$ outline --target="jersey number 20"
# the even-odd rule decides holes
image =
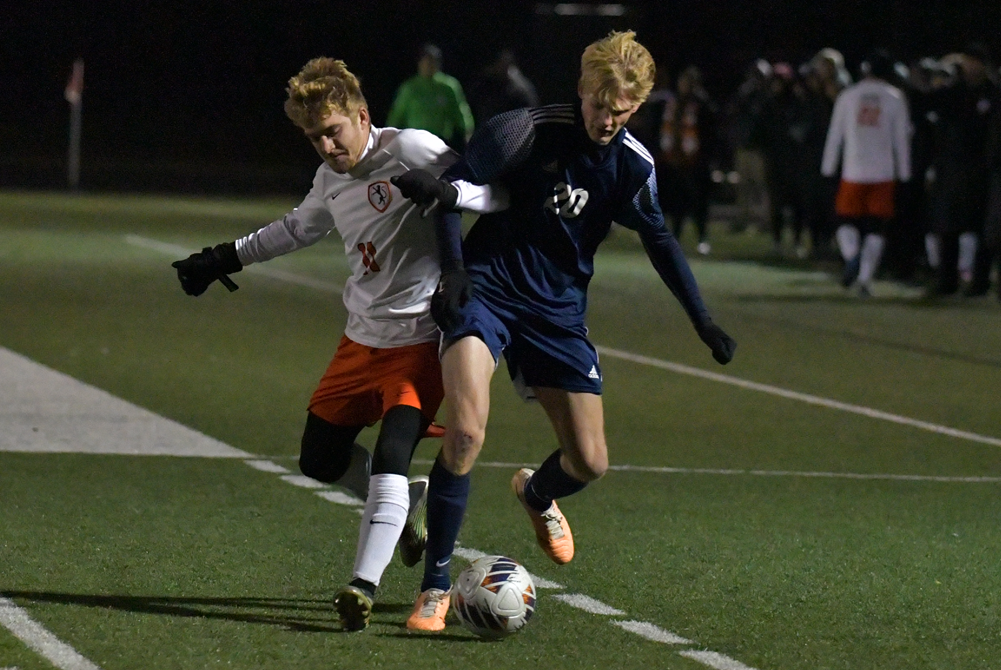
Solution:
[[[554,187],[553,195],[545,200],[544,208],[566,218],[572,218],[578,216],[588,199],[588,192],[580,188],[572,189],[567,183],[561,182]]]

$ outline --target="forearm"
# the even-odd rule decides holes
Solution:
[[[462,220],[461,215],[458,211],[452,210],[436,211],[434,215],[435,231],[442,274],[463,268],[462,243]]]
[[[265,261],[313,244],[323,238],[329,231],[306,228],[294,211],[255,232],[235,241],[238,257],[243,265]]]
[[[509,195],[507,189],[499,185],[478,185],[462,180],[458,180],[451,182],[458,192],[455,208],[482,214],[501,211],[509,207]]]
[[[677,240],[667,229],[640,234],[642,243],[654,267],[661,278],[679,301],[692,322],[697,328],[705,323],[709,318],[708,311],[702,299],[694,276]]]

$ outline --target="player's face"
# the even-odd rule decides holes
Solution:
[[[323,160],[337,173],[346,173],[358,162],[367,144],[370,130],[370,119],[367,108],[362,107],[354,120],[335,111],[310,128],[304,128],[305,134]]]
[[[579,95],[582,101],[581,111],[586,131],[591,140],[601,145],[608,145],[637,110],[639,106],[627,98],[621,97],[611,104],[606,104],[602,102],[591,92],[579,89]]]

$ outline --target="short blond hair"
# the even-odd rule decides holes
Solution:
[[[610,105],[623,96],[636,104],[644,103],[653,87],[656,71],[655,63],[649,51],[635,40],[635,31],[620,32],[612,31],[608,36],[589,45],[582,54],[581,61],[580,90],[594,94],[603,104]]]
[[[348,70],[344,62],[333,58],[319,57],[309,61],[300,72],[289,80],[287,89],[288,97],[284,105],[285,114],[297,125],[303,128],[308,128],[316,125],[332,113],[339,113],[356,121],[359,109],[367,106],[358,78]]]

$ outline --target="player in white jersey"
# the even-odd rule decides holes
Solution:
[[[867,296],[871,293],[871,282],[878,268],[883,249],[885,228],[895,214],[894,193],[896,181],[907,182],[910,178],[910,121],[904,93],[887,82],[893,75],[893,62],[884,50],[873,53],[866,61],[865,76],[860,82],[843,90],[836,100],[824,149],[821,171],[824,176],[833,177],[843,154],[841,180],[834,209],[842,222],[835,235],[846,263],[842,283],[847,289],[858,280],[860,295]]]
[[[360,630],[368,625],[376,588],[399,540],[402,561],[410,567],[420,560],[426,535],[422,499],[427,479],[408,482],[407,473],[414,448],[430,427],[444,395],[437,349],[440,334],[429,313],[430,301],[440,274],[434,227],[418,219],[420,212],[389,180],[415,167],[439,174],[458,158],[439,138],[425,131],[374,127],[356,77],[338,60],[317,57],[289,81],[285,112],[304,132],[324,161],[317,171],[311,189],[301,204],[283,217],[241,239],[206,249],[174,264],[185,293],[198,296],[217,278],[233,291],[236,287],[227,276],[243,267],[312,245],[335,229],[342,238],[352,274],[342,295],[348,314],[345,333],[310,402],[301,447],[300,470],[311,478],[352,488],[366,498],[352,580],[333,601],[345,629]],[[463,183],[458,186],[464,207],[483,212],[507,205],[491,188]],[[354,442],[361,430],[381,420],[382,424],[373,455]],[[360,484],[351,479],[360,473]]]

